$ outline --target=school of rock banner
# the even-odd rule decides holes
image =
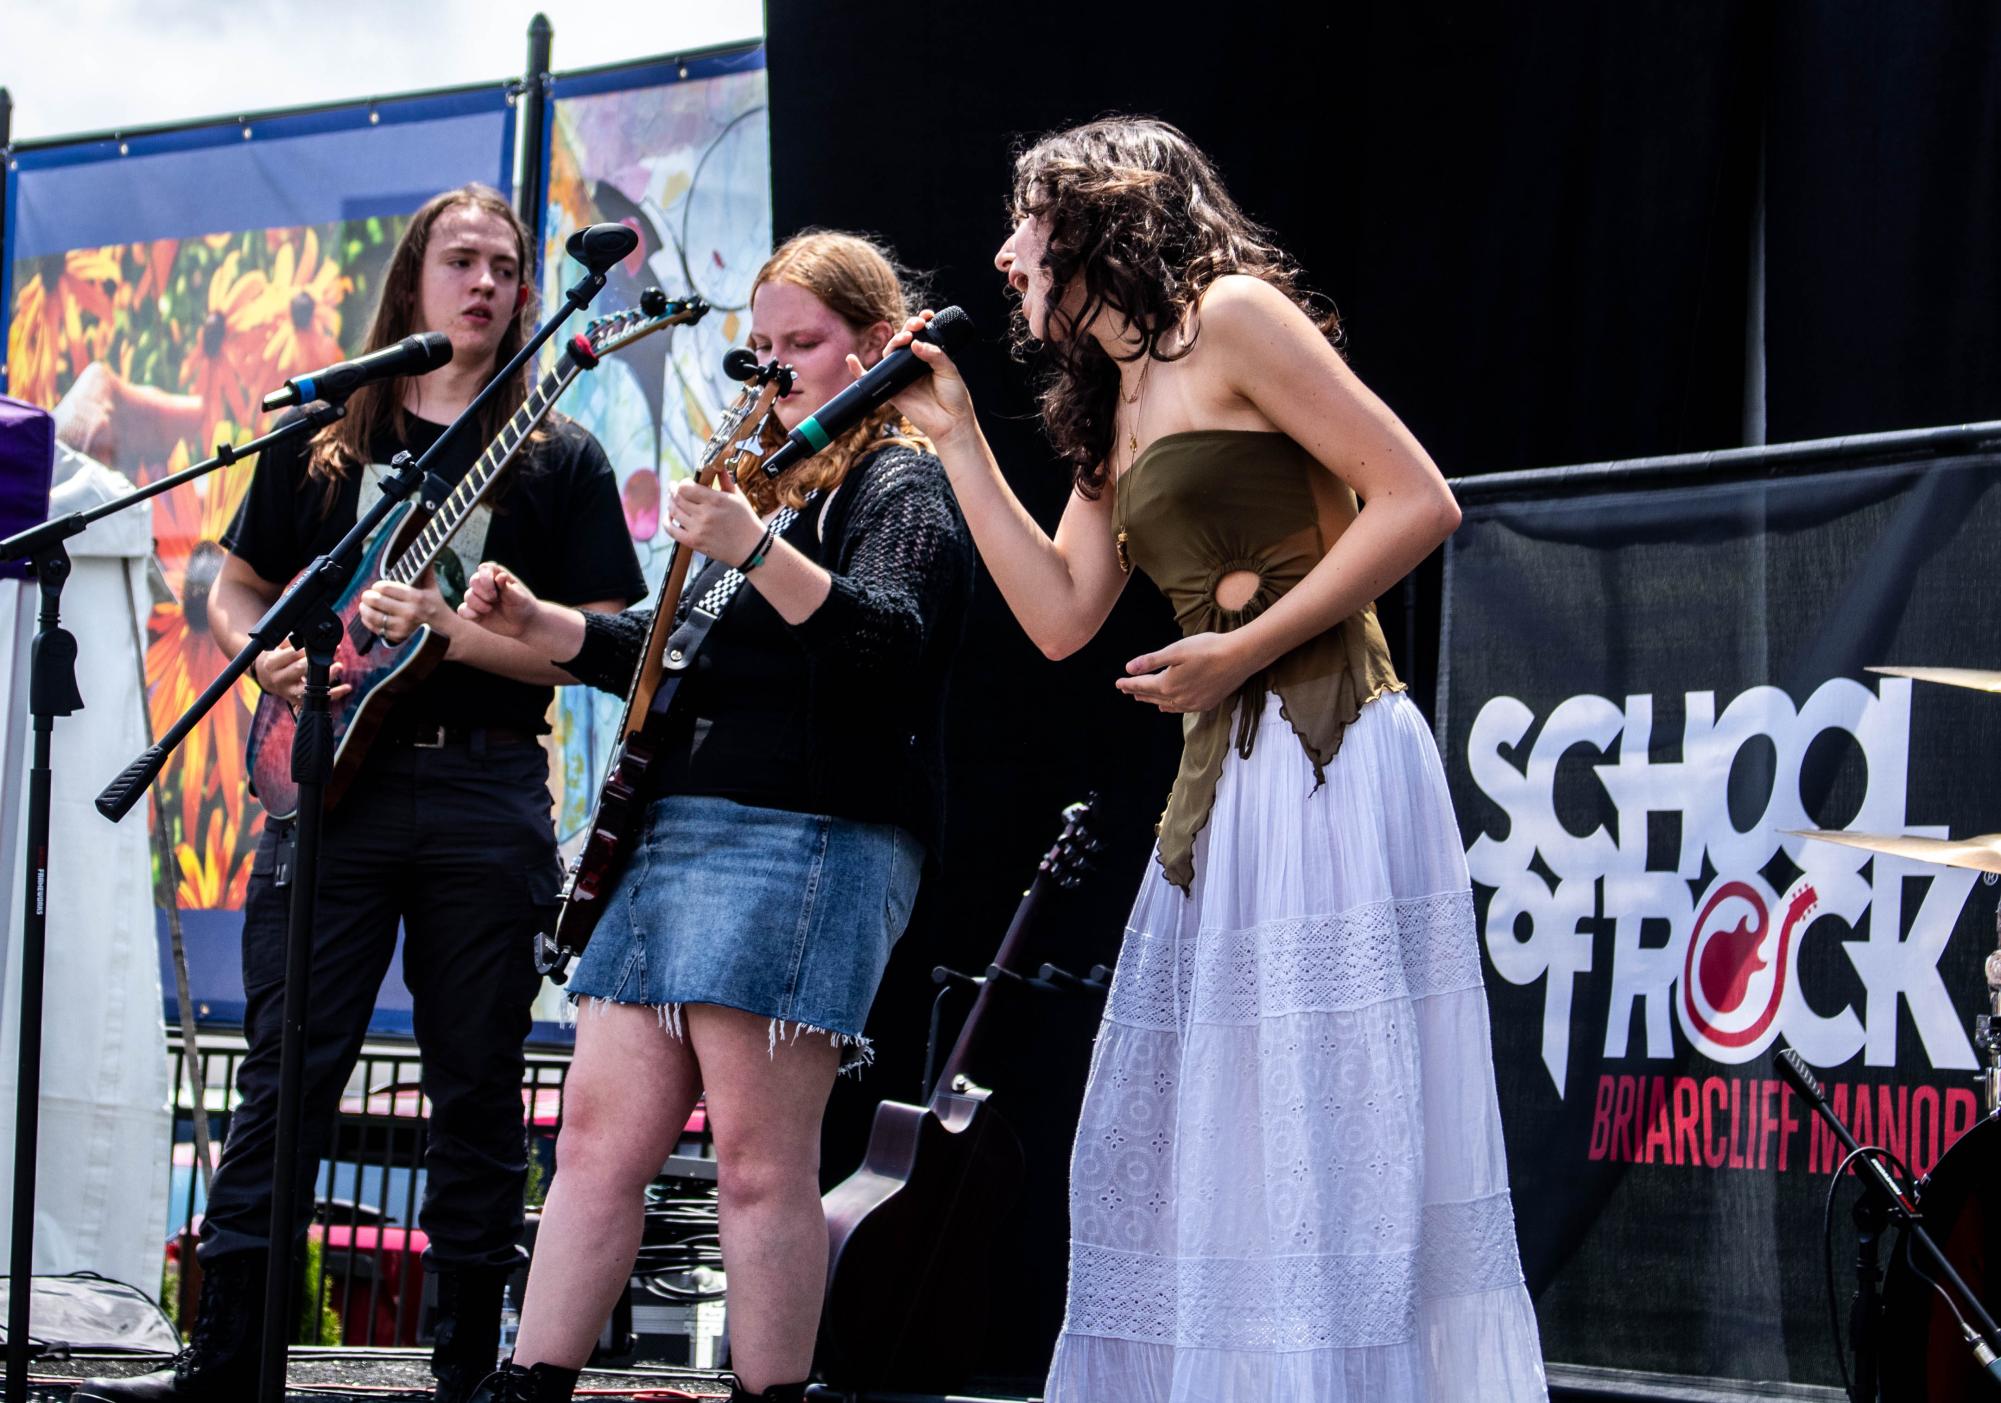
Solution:
[[[1638,479],[1460,485],[1466,519],[1447,549],[1437,728],[1474,882],[1522,1254],[1550,1362],[1743,1380],[1839,1384],[1825,1300],[1821,1215],[1842,1148],[1773,1068],[1780,1047],[1797,1048],[1861,1140],[1886,1146],[1918,1174],[1993,1154],[1976,1080],[1972,1020],[1985,1004],[1982,958],[1996,946],[1994,878],[1794,836],[1804,828],[1957,838],[2001,829],[2001,696],[1872,674],[1871,665],[1997,667],[2001,642],[1984,626],[2001,566],[2001,480],[1994,457],[1972,455],[1653,485]],[[1852,1178],[1835,1205],[1835,1271],[1844,1306],[1853,1285]]]

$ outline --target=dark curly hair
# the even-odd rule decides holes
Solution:
[[[1129,359],[1176,360],[1192,351],[1199,331],[1196,309],[1205,290],[1224,274],[1247,273],[1274,286],[1296,301],[1334,345],[1340,346],[1340,320],[1331,305],[1300,291],[1298,267],[1231,198],[1212,162],[1174,125],[1149,117],[1111,116],[1041,138],[1015,158],[1012,218],[1043,217],[1049,231],[1044,263],[1057,298],[1076,279],[1085,297],[1073,316],[1052,305],[1048,314],[1062,332],[1045,343],[1053,364],[1038,398],[1045,429],[1081,495],[1095,500],[1106,483],[1117,405],[1119,371],[1114,359],[1086,329],[1107,308],[1127,321],[1142,343]],[[1011,327],[1017,355],[1036,347],[1018,303]],[[1169,352],[1161,348],[1184,325],[1187,336]]]

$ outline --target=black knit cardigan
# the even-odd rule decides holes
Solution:
[[[832,590],[814,614],[786,631],[802,651],[813,733],[802,807],[839,817],[901,825],[920,840],[934,861],[941,848],[944,808],[944,711],[949,670],[962,633],[973,584],[973,547],[941,464],[933,455],[889,445],[852,466],[827,510],[820,532],[820,564],[831,574]],[[631,682],[652,619],[650,606],[613,614],[586,613],[584,642],[576,657],[560,665],[586,684],[623,696]],[[710,633],[712,640],[729,626],[728,608]]]

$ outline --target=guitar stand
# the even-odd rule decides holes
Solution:
[[[955,989],[967,989],[975,993],[986,984],[985,978],[972,976],[944,965],[937,965],[932,972],[932,981],[940,987],[933,1001],[927,1034],[925,1064],[921,1084],[921,1100],[928,1102],[935,1088],[936,1063],[939,1044],[941,1040],[944,1009],[947,998]]]

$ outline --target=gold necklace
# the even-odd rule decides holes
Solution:
[[[1121,388],[1121,399],[1129,407],[1127,448],[1128,452],[1127,473],[1136,465],[1139,449],[1137,434],[1138,405],[1145,392],[1153,357],[1148,355],[1143,363],[1132,394],[1128,397]],[[1132,569],[1128,532],[1121,520],[1115,535],[1115,554],[1121,574],[1130,574]],[[1123,518],[1122,505],[1119,514]]]

